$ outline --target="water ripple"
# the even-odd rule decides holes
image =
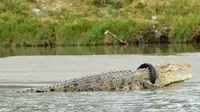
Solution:
[[[200,110],[200,95],[199,97],[200,89],[200,83],[190,86],[184,85],[179,89],[167,91],[163,90],[157,91],[146,91],[124,92],[88,92],[66,93],[42,93],[38,94],[32,93],[15,93],[20,89],[2,88],[0,90],[0,112],[13,112],[11,111],[20,112],[27,112],[31,111],[38,112],[45,112],[43,111],[52,112],[61,112],[65,111],[70,112],[124,112],[139,112],[137,111],[146,112],[150,111],[152,112],[163,111],[161,112],[170,111],[174,112],[181,111],[179,112],[191,111],[191,112]]]

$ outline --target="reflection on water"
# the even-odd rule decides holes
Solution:
[[[185,85],[180,88],[176,90],[166,91],[147,91],[125,92],[92,92],[58,93],[43,93],[39,94],[35,93],[16,93],[17,89],[0,89],[0,111],[7,112],[17,112],[21,111],[26,112],[36,111],[41,112],[48,112],[52,111],[57,112],[65,112],[63,111],[70,112],[150,112],[154,111],[171,112],[183,112],[187,111],[195,112],[199,111],[200,107],[200,84],[198,83],[193,84],[189,83],[184,83]]]
[[[4,48],[0,47],[0,57],[12,56],[23,55],[85,55],[104,54],[147,54],[164,55],[181,53],[192,52],[199,52],[200,50],[200,44],[194,44],[196,45],[188,44],[182,44],[156,45],[150,45],[152,44],[148,45],[130,46],[82,46],[76,47],[72,46],[66,47],[46,48]]]

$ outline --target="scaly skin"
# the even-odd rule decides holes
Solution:
[[[183,81],[187,80],[191,78],[191,74],[187,75],[179,76],[174,74],[173,72],[182,71],[183,71],[191,67],[191,64],[186,63],[182,65],[178,64],[164,64],[156,66],[157,74],[157,76],[155,84],[152,84],[149,80],[149,70],[148,68],[142,69],[140,69],[136,71],[129,70],[121,71],[110,72],[93,75],[87,76],[80,78],[76,78],[65,82],[65,83],[53,86],[51,86],[39,89],[30,89],[24,92],[30,91],[33,92],[68,92],[89,91],[132,91],[142,89],[153,89],[162,88],[169,84]]]
[[[190,63],[183,63],[185,64],[180,65],[182,64],[163,64],[159,65],[156,67],[157,71],[157,75],[156,84],[161,85],[159,86],[164,86],[168,85],[172,83],[181,82],[189,79],[193,76],[191,74],[175,75],[175,72],[180,72],[180,71],[182,72],[187,70],[187,69],[192,67]]]

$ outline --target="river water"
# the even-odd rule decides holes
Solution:
[[[199,65],[200,59],[200,55],[198,47],[181,45],[179,46],[171,46],[160,48],[159,46],[150,48],[150,47],[105,47],[101,46],[92,48],[81,47],[61,48],[41,48],[43,49],[35,48],[20,49],[18,48],[1,48],[0,53],[1,53],[0,64],[0,112],[55,112],[128,112],[167,111],[178,112],[176,111],[187,112],[189,111],[194,112],[200,111],[200,77],[198,73],[200,72]],[[29,88],[28,86],[40,86],[53,84],[62,82],[69,79],[102,72],[118,70],[136,69],[140,64],[145,62],[148,62],[154,65],[164,63],[179,63],[190,62],[193,66],[185,73],[192,73],[193,77],[189,80],[184,82],[184,83],[172,85],[165,89],[153,91],[114,92],[88,92],[66,93],[42,93],[38,94],[34,93],[19,93],[15,92]],[[144,52],[144,48],[151,49]]]

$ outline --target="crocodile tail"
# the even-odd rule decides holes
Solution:
[[[50,92],[64,92],[64,85],[62,84],[56,84],[58,85],[53,85],[46,87],[42,88],[38,89],[40,88],[36,89],[32,89],[31,91],[31,89],[28,91],[33,92],[39,93]]]
[[[35,88],[27,89],[23,91],[19,92],[21,91],[17,91],[18,93],[22,93],[20,92],[25,93],[38,93],[51,92],[60,92],[64,90],[62,89],[61,91],[61,88],[59,88],[48,86],[50,87],[39,88]]]
[[[43,89],[38,89],[30,88],[32,89],[28,89],[21,91],[17,91],[17,93],[42,93],[46,91]]]
[[[154,84],[155,84],[156,79],[157,77],[157,73],[155,67],[153,67],[153,65],[148,63],[144,63],[140,65],[137,69],[137,70],[143,68],[148,68],[150,72],[149,77],[151,83]]]

